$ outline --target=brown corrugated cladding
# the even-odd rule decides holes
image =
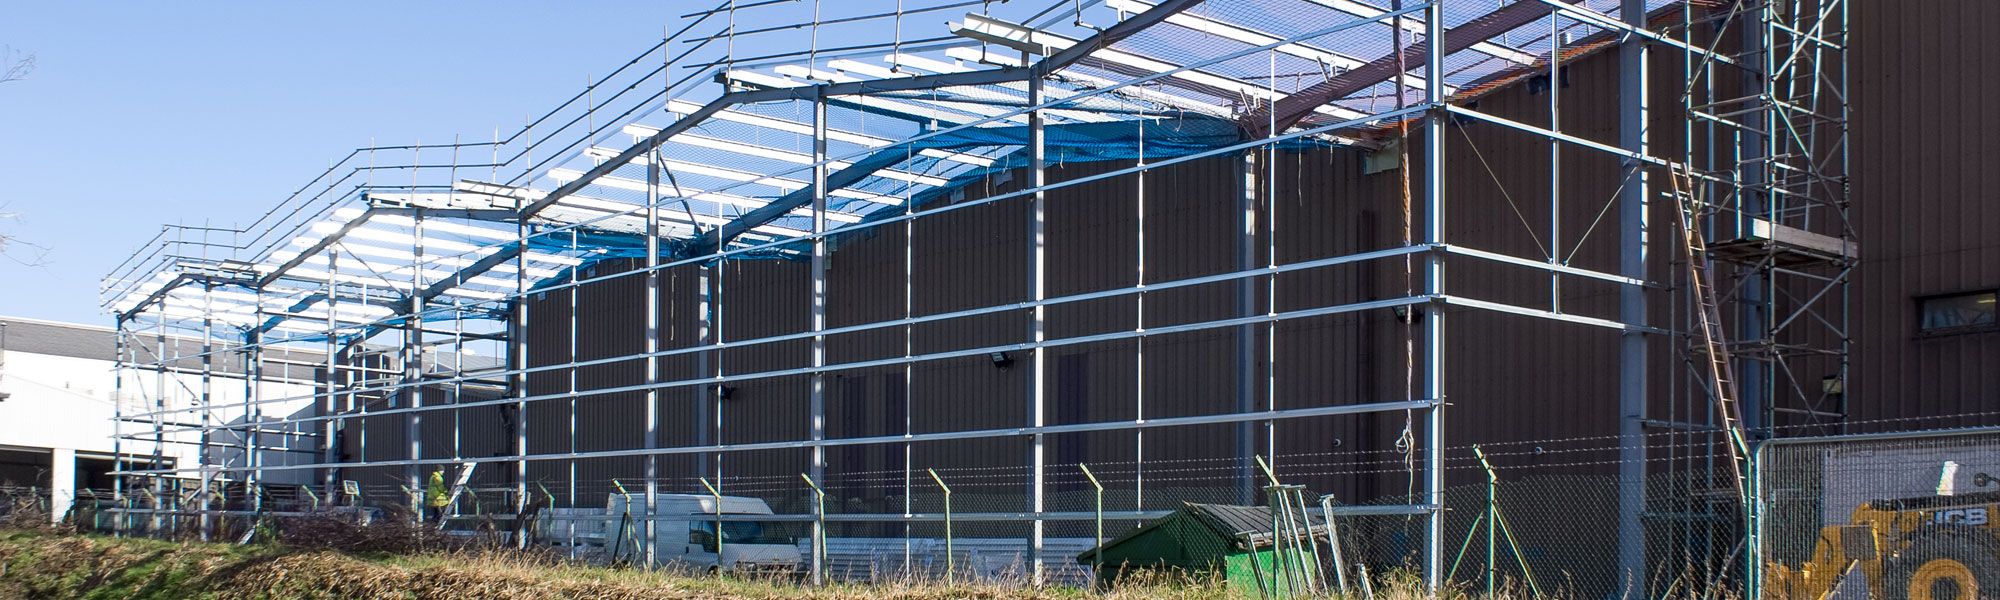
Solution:
[[[528,299],[530,325],[527,336],[530,367],[559,366],[573,361],[616,360],[574,368],[554,368],[530,373],[528,383],[530,396],[577,394],[571,397],[534,401],[528,403],[528,453],[539,454],[636,449],[646,446],[645,391],[599,391],[644,383],[646,324],[643,315],[647,281],[636,260],[602,261],[577,273],[583,284],[534,294]],[[570,481],[575,480],[578,504],[596,507],[616,478],[635,490],[644,476],[644,459],[638,456],[530,462],[529,481],[549,488],[563,502],[569,502]],[[689,385],[660,389],[660,401],[659,444],[664,447],[695,445],[703,440],[704,409],[699,400],[701,386]],[[661,270],[658,283],[663,306],[696,306],[700,297],[700,270],[692,265]],[[678,314],[662,311],[660,349],[684,349],[701,343],[698,310]],[[664,381],[684,381],[701,376],[698,357],[691,353],[661,358],[660,369]],[[683,454],[660,457],[661,472],[694,477],[701,457]],[[670,492],[692,491],[692,480],[674,482]],[[575,336],[572,350],[572,313]]]
[[[1850,81],[1852,189],[1862,261],[1855,277],[1855,348],[1851,376],[1851,431],[1865,431],[2000,424],[2000,332],[1928,337],[1918,335],[1918,296],[2000,288],[2000,245],[1992,241],[2000,228],[2000,209],[1994,208],[1993,161],[2000,156],[2000,124],[1988,108],[2000,87],[1989,74],[2000,61],[2000,49],[1988,40],[2000,18],[2000,4],[1961,0],[1934,2],[1863,1],[1854,3]]]
[[[1501,461],[1513,474],[1548,472],[1615,472],[1616,450],[1535,455],[1522,450],[1612,447],[1618,430],[1620,333],[1614,329],[1478,310],[1455,310],[1448,314],[1446,363],[1449,446],[1489,445],[1495,453],[1522,453]],[[1554,147],[1542,137],[1492,124],[1455,119],[1446,130],[1446,241],[1454,245],[1547,261],[1551,255],[1568,266],[1617,273],[1623,239],[1616,200],[1622,185],[1619,158],[1568,143]],[[1515,85],[1478,98],[1471,106],[1481,112],[1538,126],[1549,126],[1550,93],[1559,96],[1561,130],[1573,135],[1614,145],[1619,138],[1618,57],[1614,50],[1575,58],[1550,85]],[[1571,315],[1618,320],[1618,285],[1577,276],[1551,277],[1547,272],[1478,259],[1453,257],[1447,261],[1447,293]],[[1653,75],[1649,136],[1654,155],[1679,156],[1680,54],[1655,51],[1649,66]],[[1673,206],[1656,196],[1649,205],[1649,272],[1655,280],[1667,279],[1677,242]],[[1678,362],[1666,340],[1656,336],[1649,348],[1649,391],[1655,418],[1666,418],[1667,380]],[[1649,293],[1650,322],[1668,322],[1668,295]],[[1656,194],[1668,185],[1663,173],[1655,169],[1650,180]],[[1555,462],[1566,466],[1534,469]],[[1457,472],[1465,480],[1477,473]],[[1552,227],[1551,196],[1556,202]]]
[[[425,413],[421,425],[424,457],[428,459],[457,458],[484,458],[511,455],[512,437],[508,435],[507,414],[511,409],[498,406],[477,407]],[[489,389],[456,389],[448,385],[426,387],[425,405],[452,404],[463,402],[478,402],[501,397],[496,391]],[[504,484],[513,481],[511,465],[485,464],[477,467],[471,484],[484,486]]]
[[[646,423],[643,391],[593,393],[589,391],[625,386],[645,380],[644,359],[629,358],[615,362],[585,366],[575,369],[575,387],[577,391],[573,450],[579,452],[643,448]],[[577,288],[575,323],[577,360],[586,361],[637,356],[645,350],[646,323],[630,311],[594,311],[589,307],[604,306],[644,307],[646,278],[642,275],[625,275]],[[607,484],[611,479],[641,473],[642,459],[635,456],[573,460],[576,481]],[[595,269],[586,268],[582,275],[586,279],[624,270],[613,264]],[[531,421],[531,430],[540,422]]]
[[[571,318],[573,297],[582,295],[571,288],[558,288],[532,294],[527,301],[527,355],[529,368],[566,364],[572,359],[571,340],[577,329]],[[570,425],[574,398],[565,398],[530,401],[521,420],[527,435],[527,453],[532,454],[552,454],[570,452],[573,446]],[[571,491],[568,486],[571,461],[549,460],[528,463],[527,480],[548,488],[560,502],[569,498]],[[527,394],[533,398],[568,394],[575,373],[569,369],[551,369],[530,373],[527,379]],[[641,327],[642,323],[636,315],[630,315],[624,328]]]
[[[338,404],[357,408],[348,412],[359,415],[341,422],[337,434],[344,462],[405,460],[409,458],[407,442],[405,414],[367,416],[366,412],[379,411],[399,406],[379,392],[342,397]],[[339,479],[356,481],[371,493],[409,483],[405,468],[400,466],[342,468],[337,475]],[[345,365],[356,365],[375,370],[393,368],[394,349],[349,347],[338,361]],[[342,380],[358,381],[383,378],[383,373],[359,373],[349,370],[340,373]],[[383,384],[378,381],[365,387],[379,387]]]
[[[1451,444],[1535,442],[1506,448],[1515,469],[1615,470],[1615,465],[1554,466],[1609,459],[1610,454],[1525,452],[1554,440],[1587,437],[1578,447],[1610,447],[1617,425],[1617,330],[1470,310],[1451,312],[1447,362]],[[1052,297],[1131,286],[1140,281],[1140,204],[1144,204],[1144,282],[1154,284],[1232,271],[1238,263],[1242,156],[1227,156],[1172,165],[1049,191],[1048,294]],[[834,239],[829,269],[828,326],[839,327],[1018,302],[1028,298],[1025,198],[945,212]],[[1233,326],[1055,347],[1046,357],[1049,423],[1122,421],[1149,418],[1228,413],[1238,407],[1236,368],[1239,329]],[[827,435],[834,439],[1014,427],[1027,424],[1027,355],[1013,351],[1010,366],[981,355],[835,371],[827,379]],[[1280,265],[1402,245],[1402,201],[1396,172],[1363,174],[1364,149],[1279,151],[1268,179],[1260,179],[1256,229],[1254,263],[1263,264],[1272,238]],[[1232,424],[1129,432],[1050,435],[1047,448],[1053,511],[1087,507],[1076,463],[1089,463],[1113,482],[1112,507],[1170,508],[1182,500],[1234,501],[1238,428]],[[1549,212],[1547,140],[1493,125],[1468,122],[1447,131],[1448,241],[1524,257],[1547,256]],[[1404,399],[1406,326],[1388,309],[1287,320],[1276,327],[1275,405],[1283,409]],[[1026,437],[916,444],[843,447],[827,451],[830,490],[854,511],[901,511],[904,465],[958,473],[972,482],[960,510],[1019,510],[1024,504]],[[1298,419],[1278,424],[1277,462],[1307,484],[1353,500],[1400,492],[1406,482],[1396,445],[1403,414]],[[729,261],[720,279],[725,340],[802,332],[810,326],[810,265],[800,261]],[[1572,146],[1561,148],[1560,255],[1577,267],[1616,270],[1619,229],[1611,202],[1619,185],[1618,160]],[[1141,321],[1149,329],[1239,315],[1237,282],[1224,282],[1051,307],[1050,339],[1128,330]],[[1615,320],[1618,289],[1608,283],[1453,257],[1447,285],[1451,294]],[[839,364],[929,353],[1026,342],[1027,310],[831,336],[828,361]],[[808,433],[809,377],[788,376],[736,382],[723,407],[723,442],[800,440]],[[1275,283],[1279,312],[1403,296],[1407,287],[1401,259],[1285,273]],[[1564,129],[1602,142],[1617,140],[1615,53],[1577,59],[1561,92]],[[590,356],[614,356],[636,348],[638,278],[594,284],[625,290],[582,301]],[[796,502],[804,490],[792,481],[807,468],[805,450],[731,454],[723,460],[732,490]],[[1679,141],[1679,54],[1658,53],[1654,65],[1654,154],[1677,155]],[[622,394],[579,418],[580,448],[637,447],[633,401]],[[550,364],[567,359],[567,305],[552,294],[531,304],[531,364]],[[782,342],[723,353],[726,374],[801,368],[810,357],[806,343]],[[1478,109],[1529,123],[1547,123],[1547,92],[1516,85],[1479,98]],[[530,411],[531,453],[567,451],[567,403],[551,400]],[[668,301],[671,347],[688,343],[696,324],[693,287],[675,284]],[[1651,270],[1662,279],[1673,255],[1672,205],[1653,203]],[[1026,175],[1018,171],[997,175],[944,201],[959,202],[1023,188]],[[1676,357],[1663,339],[1653,343],[1652,395],[1664,400]],[[1254,407],[1263,407],[1267,339],[1261,325],[1252,328]],[[593,387],[636,383],[639,372],[621,367],[584,370]],[[662,418],[674,424],[705,419],[691,394],[666,405]],[[1052,166],[1052,182],[1128,167],[1115,162]],[[636,462],[607,461],[578,480],[638,476]],[[1148,484],[1141,502],[1130,484],[1142,447]],[[561,375],[531,376],[531,394],[556,393]],[[1269,278],[1255,278],[1251,310],[1264,312]],[[1667,296],[1652,294],[1653,322],[1667,322]],[[664,443],[688,446],[697,427],[682,427]],[[695,462],[683,460],[662,474],[690,478]],[[912,484],[920,499],[934,487],[920,478]],[[694,374],[691,358],[667,371]],[[539,466],[536,477],[567,476]],[[1672,417],[1660,401],[1653,416]]]
[[[511,452],[506,411],[499,407],[483,406],[422,413],[420,422],[421,458],[428,459],[471,458],[498,456]],[[337,440],[343,462],[405,460],[410,458],[407,431],[411,412],[377,416],[359,416],[345,420]],[[496,390],[478,385],[459,387],[447,383],[421,387],[422,402],[426,407],[489,400],[500,396]],[[403,465],[344,469],[337,477],[358,482],[373,489],[407,484],[406,469]],[[486,465],[474,474],[473,485],[491,485],[511,481],[511,471],[495,465]],[[359,360],[370,368],[379,369],[391,367],[395,350],[370,349],[371,354]],[[376,398],[361,402],[369,412],[403,407],[401,399]],[[344,407],[350,400],[342,395],[336,402]],[[371,372],[367,377],[380,378],[384,374]],[[450,365],[431,365],[427,370],[435,371],[437,367]],[[440,467],[423,467],[425,473]],[[433,355],[426,360],[442,360]],[[379,382],[368,387],[380,387]]]
[[[1535,449],[1608,448],[1617,445],[1619,332],[1614,329],[1459,308],[1446,315],[1447,437],[1455,458],[1470,456],[1465,446],[1480,443],[1511,455],[1500,461],[1513,474],[1615,472],[1616,450],[1540,454]],[[1446,129],[1445,240],[1452,245],[1542,260],[1553,254],[1570,266],[1616,273],[1622,239],[1615,200],[1621,180],[1618,158],[1572,145],[1551,146],[1539,136],[1471,120],[1454,120]],[[1279,154],[1276,210],[1280,264],[1402,245],[1402,186],[1394,171],[1362,175],[1362,151],[1317,151]],[[1382,312],[1289,320],[1278,327],[1280,405],[1348,404],[1415,397],[1406,386],[1406,340],[1412,328]],[[1340,474],[1312,484],[1363,499],[1403,485],[1403,476],[1355,477],[1372,471],[1399,470],[1400,453],[1382,451],[1404,427],[1402,415],[1307,419],[1280,426],[1280,450],[1342,465],[1324,470]],[[1618,320],[1618,287],[1605,282],[1464,257],[1447,259],[1446,290],[1448,294],[1588,317]],[[1406,276],[1401,260],[1280,275],[1277,285],[1280,310],[1402,296],[1422,278]],[[1608,143],[1618,140],[1617,57],[1613,52],[1574,59],[1559,83],[1561,127],[1571,134]],[[1654,53],[1651,141],[1655,155],[1680,155],[1680,54]],[[1514,85],[1480,97],[1471,106],[1489,114],[1543,127],[1550,123],[1547,86]],[[1651,417],[1686,418],[1667,395],[1678,358],[1662,336],[1649,346]],[[1666,279],[1676,250],[1673,205],[1655,200],[1649,210],[1651,241],[1648,268],[1654,279]],[[1668,323],[1669,297],[1657,291],[1648,295],[1652,323]],[[1561,167],[1555,185],[1559,236],[1551,232],[1551,160]],[[1422,157],[1421,128],[1411,129],[1412,178]],[[1452,471],[1451,483],[1467,482],[1477,473]],[[1655,191],[1665,189],[1664,173],[1653,173]],[[1415,205],[1423,202],[1421,182],[1413,182]]]
[[[802,262],[771,260],[734,260],[723,263],[718,293],[723,341],[753,339],[808,331],[811,327],[811,266]],[[811,378],[802,374],[726,382],[733,391],[721,403],[720,443],[745,443],[806,440],[811,429]],[[803,449],[729,454],[721,457],[724,489],[747,495],[804,499],[804,487],[797,477],[808,470]],[[798,339],[727,350],[722,353],[722,374],[735,375],[805,368],[811,364],[810,342]],[[804,504],[793,504],[802,511]]]

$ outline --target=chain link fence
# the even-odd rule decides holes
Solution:
[[[1869,598],[1946,600],[1994,598],[2000,591],[2000,531],[1992,519],[2000,509],[2000,428],[1916,433],[1788,439],[1768,442],[1758,452],[1756,487],[1759,507],[1755,530],[1760,597],[1805,600],[1825,598]]]

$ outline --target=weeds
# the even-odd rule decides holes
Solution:
[[[436,539],[437,533],[392,518],[366,527],[334,518],[300,524],[271,541],[242,545],[111,537],[64,532],[48,525],[45,517],[31,528],[0,529],[0,598],[180,598],[296,600],[326,598],[466,599],[593,598],[628,599],[858,599],[936,600],[966,598],[1004,600],[1101,598],[1107,600],[1151,599],[1204,600],[1239,597],[1219,580],[1163,571],[1139,570],[1126,574],[1114,588],[1099,592],[1067,587],[1033,588],[1024,577],[989,579],[951,584],[923,575],[885,576],[868,583],[842,583],[810,588],[790,578],[723,576],[591,566],[546,553]],[[1447,587],[1432,595],[1413,572],[1397,569],[1376,577],[1373,600],[1522,600],[1539,597],[1517,582],[1506,582],[1490,598],[1470,586]],[[1668,597],[1707,600],[1729,597],[1690,584]],[[1558,591],[1545,597],[1575,597]]]
[[[430,550],[407,555],[382,552],[352,553],[274,543],[240,546],[68,534],[46,531],[0,530],[0,598],[194,598],[231,599],[399,598],[462,600],[466,598],[757,599],[787,598],[841,600],[884,598],[905,600],[1081,598],[1090,593],[1072,588],[1035,589],[1008,580],[949,585],[915,578],[875,583],[804,587],[788,579],[743,579],[585,566],[544,555],[489,548]],[[1162,581],[1125,586],[1101,597],[1110,599],[1165,598],[1196,600],[1228,597],[1217,587]]]

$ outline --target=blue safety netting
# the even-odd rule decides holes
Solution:
[[[1203,153],[1243,142],[1241,130],[1234,121],[1199,115],[1128,120],[1112,122],[1048,124],[1044,126],[1044,157],[1047,164],[1062,164],[1137,160],[1158,161]],[[950,178],[946,184],[915,193],[908,202],[917,210],[955,192],[999,174],[1031,166],[1029,125],[996,127],[970,127],[932,134],[928,137],[881,149],[828,176],[832,187],[843,187],[842,179],[858,183],[876,171],[909,161],[927,160],[917,155],[924,150],[958,151],[1009,146],[1016,150],[1000,155],[990,165],[966,170]],[[529,247],[554,252],[571,252],[588,247],[583,264],[573,268],[586,269],[603,260],[645,257],[644,236],[621,232],[590,230],[578,233],[575,242],[537,238]],[[738,219],[741,231],[776,218],[810,202],[814,191],[808,187],[779,197]],[[662,243],[663,259],[676,259],[700,256],[714,251],[714,235],[710,233]],[[804,259],[806,242],[802,241],[757,251],[732,255],[732,259]],[[1323,141],[1303,137],[1273,142],[1281,148],[1297,148],[1326,145]],[[863,223],[900,215],[901,209],[884,208],[863,216]],[[571,280],[571,273],[567,272],[536,282],[536,289]]]

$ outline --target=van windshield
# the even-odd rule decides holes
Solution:
[[[796,540],[783,534],[784,523],[767,523],[751,521],[722,521],[722,541],[726,544],[794,544]],[[691,530],[713,535],[716,530],[716,521],[700,521],[691,523]]]

